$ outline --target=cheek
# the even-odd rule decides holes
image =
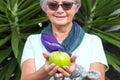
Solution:
[[[50,18],[52,18],[53,14],[51,11],[47,10],[46,13],[46,15]]]
[[[47,13],[47,17],[48,17],[50,21],[54,21],[55,20],[53,14],[49,12]]]
[[[46,15],[49,17],[51,14],[52,16],[52,11],[47,7],[46,6],[45,11]]]
[[[73,19],[73,18],[75,14],[75,12],[73,11],[69,12],[68,13],[68,17],[69,19]]]

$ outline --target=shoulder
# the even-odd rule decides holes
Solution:
[[[85,33],[84,40],[85,42],[89,42],[91,44],[95,44],[100,43],[101,45],[102,40],[99,36],[92,34]]]
[[[28,36],[26,40],[26,45],[35,45],[39,43],[40,45],[41,41],[41,34],[32,34]]]
[[[99,50],[103,50],[103,46],[101,38],[96,35],[92,34],[85,33],[85,34],[84,38],[80,46],[81,47],[86,49],[86,46],[88,50],[94,52],[98,50],[99,48]]]
[[[32,34],[27,37],[27,41],[31,41],[34,42],[39,40],[40,42],[41,40],[40,41],[41,37],[41,34]]]
[[[96,35],[92,34],[85,33],[85,37],[86,39],[97,40],[101,40],[101,38]]]
[[[41,34],[32,34],[30,35],[29,35],[27,39],[34,39],[42,37],[41,36]]]

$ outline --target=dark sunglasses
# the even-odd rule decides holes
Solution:
[[[54,11],[56,11],[59,7],[60,5],[63,9],[64,10],[70,10],[72,7],[74,3],[72,2],[62,2],[62,4],[58,4],[60,3],[53,1],[55,2],[48,2],[47,4],[49,8],[50,9]]]

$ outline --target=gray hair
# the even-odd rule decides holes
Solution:
[[[40,0],[40,5],[43,11],[45,11],[45,8],[47,4],[47,0]],[[77,4],[81,5],[81,0],[74,0],[76,4]]]

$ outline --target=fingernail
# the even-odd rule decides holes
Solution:
[[[67,69],[67,66],[63,66],[64,69]]]
[[[53,63],[50,65],[55,66],[55,64]]]
[[[56,77],[58,77],[58,74],[56,74]]]

